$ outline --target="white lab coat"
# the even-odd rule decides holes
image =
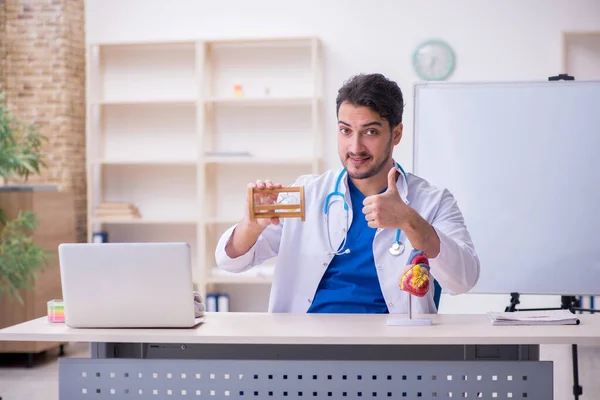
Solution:
[[[305,313],[309,308],[321,279],[333,257],[328,241],[324,211],[324,202],[327,195],[334,190],[335,182],[342,168],[319,175],[301,175],[292,186],[304,186],[305,200],[305,222],[298,218],[280,219],[280,224],[268,226],[251,249],[245,254],[232,260],[226,253],[224,249],[236,225],[230,227],[220,238],[215,251],[217,266],[229,272],[243,272],[273,257],[277,256],[268,310],[277,313]],[[480,264],[462,215],[452,194],[447,190],[434,187],[420,177],[407,173],[408,188],[402,176],[396,181],[400,197],[434,227],[441,241],[440,254],[435,258],[430,259],[430,273],[448,294],[458,294],[468,292],[479,279]],[[399,288],[399,279],[413,249],[403,231],[400,239],[406,246],[404,253],[398,256],[390,255],[389,248],[395,242],[396,229],[378,229],[373,242],[374,261],[382,292],[391,314],[408,313],[408,294]],[[339,196],[331,198],[329,213],[330,236],[333,249],[337,250],[344,239],[344,229],[350,226],[353,217],[364,218],[364,214],[353,216],[350,196],[347,192],[347,174],[343,176],[339,188],[349,206],[347,226],[343,204]],[[412,296],[412,313],[437,313],[434,298],[434,284],[423,298]]]

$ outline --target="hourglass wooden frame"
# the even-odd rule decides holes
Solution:
[[[303,185],[298,187],[291,187],[267,189],[259,189],[251,187],[248,188],[249,210],[250,219],[253,221],[258,218],[300,218],[303,222],[305,219],[305,208],[304,189]],[[258,193],[265,194],[296,193],[299,193],[300,200],[300,204],[270,204],[266,205],[254,204],[254,195]]]

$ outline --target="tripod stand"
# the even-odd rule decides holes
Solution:
[[[600,312],[600,310],[582,308],[579,299],[575,296],[561,296],[561,307],[549,308],[515,309],[520,302],[519,298],[520,294],[512,291],[511,296],[510,305],[505,308],[505,312],[528,311],[559,310],[568,310],[572,313],[581,312]],[[578,364],[578,351],[577,344],[571,344],[573,372],[573,392],[575,400],[578,400],[583,393],[582,387],[579,383]]]
[[[580,300],[575,296],[561,296],[561,307],[540,308],[524,309],[522,308],[517,311],[516,307],[520,302],[519,297],[520,297],[519,293],[513,292],[511,296],[510,306],[505,308],[505,312],[524,311],[532,311],[555,310],[569,310],[573,313],[578,312],[589,312],[591,313],[600,312],[600,310],[584,308],[581,308]]]

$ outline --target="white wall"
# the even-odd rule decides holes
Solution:
[[[362,72],[381,72],[399,83],[406,96],[405,135],[395,154],[399,161],[411,171],[412,123],[412,85],[419,79],[411,67],[412,52],[421,41],[435,37],[448,41],[456,51],[457,65],[451,81],[522,80],[542,80],[562,72],[562,31],[600,31],[600,0],[506,0],[502,1],[482,0],[425,1],[391,0],[352,1],[348,0],[305,0],[294,2],[271,0],[227,0],[211,1],[189,0],[86,0],[86,26],[87,42],[157,41],[202,38],[208,39],[283,36],[318,36],[324,45],[326,120],[326,167],[338,166],[335,142],[335,98],[338,87],[351,75]],[[442,299],[443,312],[484,312],[491,309],[502,310],[510,298],[506,296],[461,296]],[[565,377],[557,377],[557,399],[569,398],[570,376],[568,372]],[[524,297],[521,306],[528,307],[558,303],[558,298]],[[592,380],[583,380],[585,398],[590,398]]]
[[[421,41],[435,36],[448,41],[456,51],[457,67],[451,81],[544,79],[562,71],[561,31],[600,30],[600,3],[596,0],[533,0],[525,2],[517,0],[495,1],[458,0],[444,1],[375,0],[368,2],[341,0],[304,0],[293,4],[283,1],[255,0],[250,2],[242,0],[203,1],[199,0],[86,0],[86,33],[88,42],[153,41],[200,38],[225,38],[316,35],[323,40],[325,56],[326,128],[331,134],[326,142],[327,166],[338,165],[335,149],[335,112],[334,101],[337,90],[344,80],[358,72],[381,72],[398,82],[406,95],[405,136],[396,153],[404,165],[411,165],[412,99],[412,84],[419,79],[411,67],[412,52]]]
[[[566,71],[579,80],[596,80],[600,79],[600,31],[593,35],[586,35],[572,34],[566,35],[564,45],[566,52],[565,56],[566,60]]]

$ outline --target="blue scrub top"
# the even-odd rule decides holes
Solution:
[[[346,247],[352,251],[348,254],[336,255],[331,262],[321,280],[308,313],[388,313],[388,309],[380,287],[373,256],[372,246],[376,228],[369,227],[362,210],[365,197],[356,187],[349,178],[348,183],[354,217],[347,236]]]

